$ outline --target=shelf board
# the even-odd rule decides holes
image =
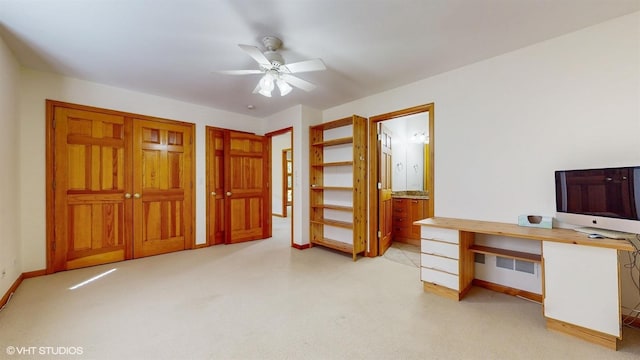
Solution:
[[[473,245],[468,248],[471,252],[504,257],[515,259],[539,263],[541,262],[541,255],[523,252],[510,250],[491,247],[477,245]]]
[[[353,187],[347,187],[329,186],[311,186],[310,189],[313,190],[333,190],[352,191],[353,189]]]
[[[321,147],[326,146],[330,146],[353,143],[353,137],[342,137],[344,138],[339,138],[313,143],[312,146],[316,146]]]
[[[348,117],[341,119],[323,123],[316,125],[312,126],[311,128],[313,129],[326,130],[340,127],[353,124],[354,121],[352,117]]]
[[[353,161],[342,161],[340,162],[330,162],[318,164],[313,164],[312,166],[316,167],[320,167],[339,166],[351,166],[353,165]]]
[[[320,204],[316,205],[312,205],[312,208],[320,208],[327,209],[336,210],[340,211],[353,212],[353,207],[351,206],[331,205],[329,204]]]
[[[353,223],[342,221],[328,219],[320,218],[322,219],[315,220],[311,220],[311,223],[326,225],[349,229],[353,229]]]
[[[321,238],[323,239],[317,239],[310,241],[314,244],[323,246],[337,250],[348,253],[352,253],[353,251],[353,246],[350,244],[335,240],[326,238]]]

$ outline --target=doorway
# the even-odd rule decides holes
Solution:
[[[388,226],[395,226],[390,219],[396,211],[405,211],[414,212],[414,209],[403,209],[390,205],[393,194],[393,188],[389,181],[391,175],[407,170],[421,173],[419,186],[428,196],[428,201],[421,213],[429,217],[434,215],[434,114],[434,104],[430,103],[406,109],[370,117],[369,136],[370,150],[370,178],[369,189],[377,189],[369,194],[370,213],[369,240],[369,249],[366,256],[381,256],[391,244]],[[423,160],[419,167],[415,165],[407,166],[406,161],[396,161],[388,155],[391,151],[389,146],[394,136],[403,143],[423,142],[423,150],[420,156]],[[414,115],[427,115],[424,124],[424,131],[411,133],[409,138],[406,134],[394,134],[392,130],[381,131],[382,124],[388,124],[391,120],[400,121]],[[411,226],[410,221],[407,225]]]
[[[293,171],[294,158],[293,153],[293,128],[289,127],[268,133],[265,135],[269,140],[271,152],[272,164],[270,177],[272,185],[272,214],[274,221],[274,226],[283,227],[288,227],[291,240],[291,244],[293,244],[293,208],[295,203],[293,193],[294,176]]]

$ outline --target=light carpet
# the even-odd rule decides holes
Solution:
[[[475,287],[463,301],[457,302],[423,292],[417,267],[385,258],[361,258],[353,262],[350,256],[319,247],[300,251],[290,247],[290,230],[287,219],[274,218],[274,238],[235,245],[223,245],[64,272],[25,280],[0,316],[0,358],[15,359],[382,359],[640,359],[640,331],[626,328],[620,350],[616,352],[545,328],[541,306],[518,298]],[[74,347],[82,349],[82,355],[10,355],[5,352],[10,347],[15,350],[30,347]],[[73,291],[68,288],[112,269],[117,270]]]

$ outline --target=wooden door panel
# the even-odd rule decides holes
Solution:
[[[229,131],[227,137],[225,152],[225,164],[226,212],[230,215],[227,221],[226,243],[234,243],[265,238],[268,233],[270,224],[269,220],[270,212],[268,199],[270,195],[268,185],[269,181],[267,141],[265,137],[256,135]]]
[[[392,192],[392,143],[391,145],[392,136],[391,131],[381,123],[379,125],[379,139],[378,143],[379,151],[379,167],[378,165],[380,186],[379,193],[379,201],[378,222],[380,234],[379,241],[379,255],[383,255],[391,244],[393,236],[393,228],[392,224],[393,218],[393,201],[391,196]]]
[[[165,122],[136,119],[134,125],[134,172],[133,176],[134,198],[134,216],[137,226],[134,232],[134,258],[186,249],[192,241],[191,198],[192,187],[191,172],[191,149],[192,127],[185,125],[170,124]]]
[[[68,250],[69,258],[77,258],[97,250],[115,247],[122,247],[124,243],[123,231],[124,213],[122,204],[112,204],[102,202],[94,204],[69,204],[68,208],[69,234],[69,248]]]
[[[68,214],[69,232],[67,256],[67,269],[71,269],[122,260],[125,258],[124,225],[124,210],[122,204],[101,202],[93,203],[80,202],[79,204],[70,204]]]
[[[239,238],[254,237],[261,237],[264,225],[261,217],[263,206],[262,199],[254,198],[242,198],[240,199],[231,199],[231,218],[234,219],[231,226],[231,230],[234,235]]]
[[[129,125],[124,117],[85,110],[56,107],[54,111],[55,127],[54,131],[55,161],[54,173],[55,189],[54,216],[55,238],[53,242],[53,270],[56,271],[122,260],[126,257],[126,239],[130,234],[124,224],[127,205],[124,195],[128,175],[126,162],[128,149],[125,143],[125,130]]]
[[[212,245],[223,244],[225,241],[225,200],[224,177],[224,131],[207,127],[206,151],[207,191],[208,192],[207,203],[207,244]]]
[[[181,218],[183,201],[149,201],[143,200],[143,212],[144,216],[143,223],[143,239],[146,241],[157,241],[165,239],[171,239],[180,238],[184,237],[183,228],[184,219]]]
[[[265,187],[264,178],[264,161],[262,157],[254,158],[247,156],[232,155],[230,159],[231,167],[232,170],[230,176],[230,189],[235,195],[261,193]]]

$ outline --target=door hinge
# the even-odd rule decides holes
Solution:
[[[55,129],[56,127],[56,119],[54,118],[52,122],[52,128]]]
[[[52,188],[55,192],[56,188],[56,182],[54,179],[52,182]]]
[[[53,241],[51,246],[51,250],[54,251],[56,251],[56,243],[57,242]]]
[[[382,140],[382,134],[377,134],[377,140]]]
[[[377,233],[377,237],[380,238],[382,237],[382,235],[381,231],[378,231]]]
[[[380,189],[382,189],[382,185],[381,182],[378,182],[377,184],[377,188]]]

